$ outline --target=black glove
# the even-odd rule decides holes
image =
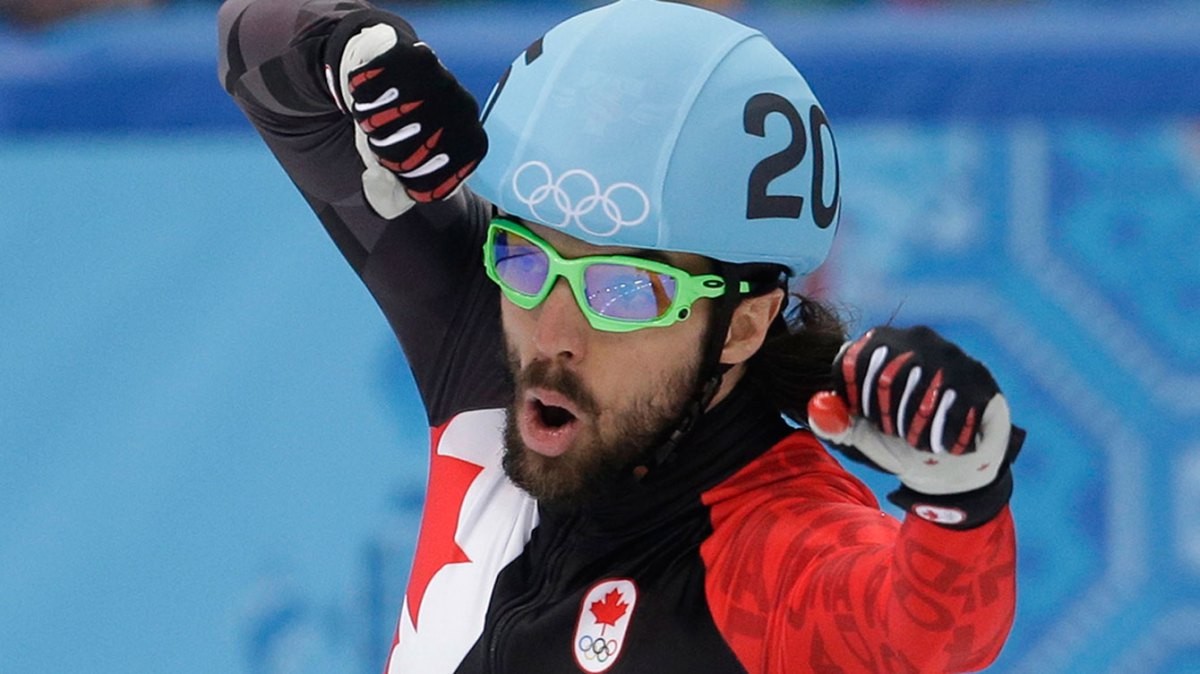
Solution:
[[[897,475],[904,486],[888,498],[921,517],[955,528],[969,528],[990,520],[1006,505],[1012,493],[1011,465],[1023,441],[1025,432],[1011,424],[1008,405],[987,367],[927,328],[898,329],[881,326],[845,346],[833,365],[835,391],[817,394],[809,403],[809,420],[813,431],[852,458]]]
[[[326,44],[326,72],[334,99],[355,121],[358,150],[367,168],[363,175],[364,191],[371,206],[384,217],[395,217],[415,204],[442,200],[455,192],[487,152],[487,138],[478,119],[478,104],[423,42],[419,42],[409,25],[393,15],[375,9],[346,14]]]

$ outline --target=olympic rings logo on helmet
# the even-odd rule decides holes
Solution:
[[[618,641],[611,639],[595,638],[589,635],[584,635],[579,640],[577,646],[587,660],[595,660],[602,663],[607,661],[611,657],[615,657],[619,647]]]
[[[638,186],[628,182],[617,182],[603,190],[596,176],[583,169],[568,170],[556,179],[548,165],[540,161],[528,161],[517,169],[512,178],[512,186],[516,198],[528,207],[534,217],[545,224],[562,229],[573,223],[583,231],[597,237],[611,237],[624,227],[638,226],[649,217],[651,208],[649,197]],[[607,218],[608,226],[601,228],[584,223],[583,217],[593,212],[598,206]],[[571,189],[578,185],[583,185],[583,194],[572,194]],[[560,213],[552,213],[547,201]],[[529,175],[537,175],[531,186]]]

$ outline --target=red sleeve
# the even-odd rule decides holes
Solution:
[[[810,435],[796,433],[703,497],[710,509],[714,533],[701,549],[708,570],[707,595],[716,625],[750,674],[809,672],[816,674],[924,674],[975,671],[994,661],[1011,628],[1015,602],[1015,536],[1008,509],[991,522],[970,531],[954,531],[911,516],[902,524],[882,512],[868,489],[842,469]]]

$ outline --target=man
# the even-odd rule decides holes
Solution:
[[[412,366],[432,429],[430,482],[422,527],[388,672],[954,672],[981,669],[997,656],[1012,623],[1015,575],[1010,465],[1022,437],[987,369],[927,329],[878,328],[843,348],[844,330],[830,310],[802,297],[784,320],[787,280],[813,272],[829,251],[839,206],[838,163],[828,120],[802,77],[759,33],[705,10],[653,0],[625,0],[572,18],[529,46],[502,77],[482,112],[405,21],[358,0],[229,0],[221,11],[221,77],[382,307]],[[903,485],[891,497],[909,511],[902,524],[881,513],[873,496],[833,460],[810,431],[787,425],[781,413],[859,458],[898,475]]]

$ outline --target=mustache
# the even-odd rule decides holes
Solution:
[[[595,416],[600,409],[595,397],[577,374],[547,359],[535,360],[522,369],[515,358],[510,358],[510,369],[513,374],[517,392],[536,387],[555,392],[567,398],[583,413]]]

